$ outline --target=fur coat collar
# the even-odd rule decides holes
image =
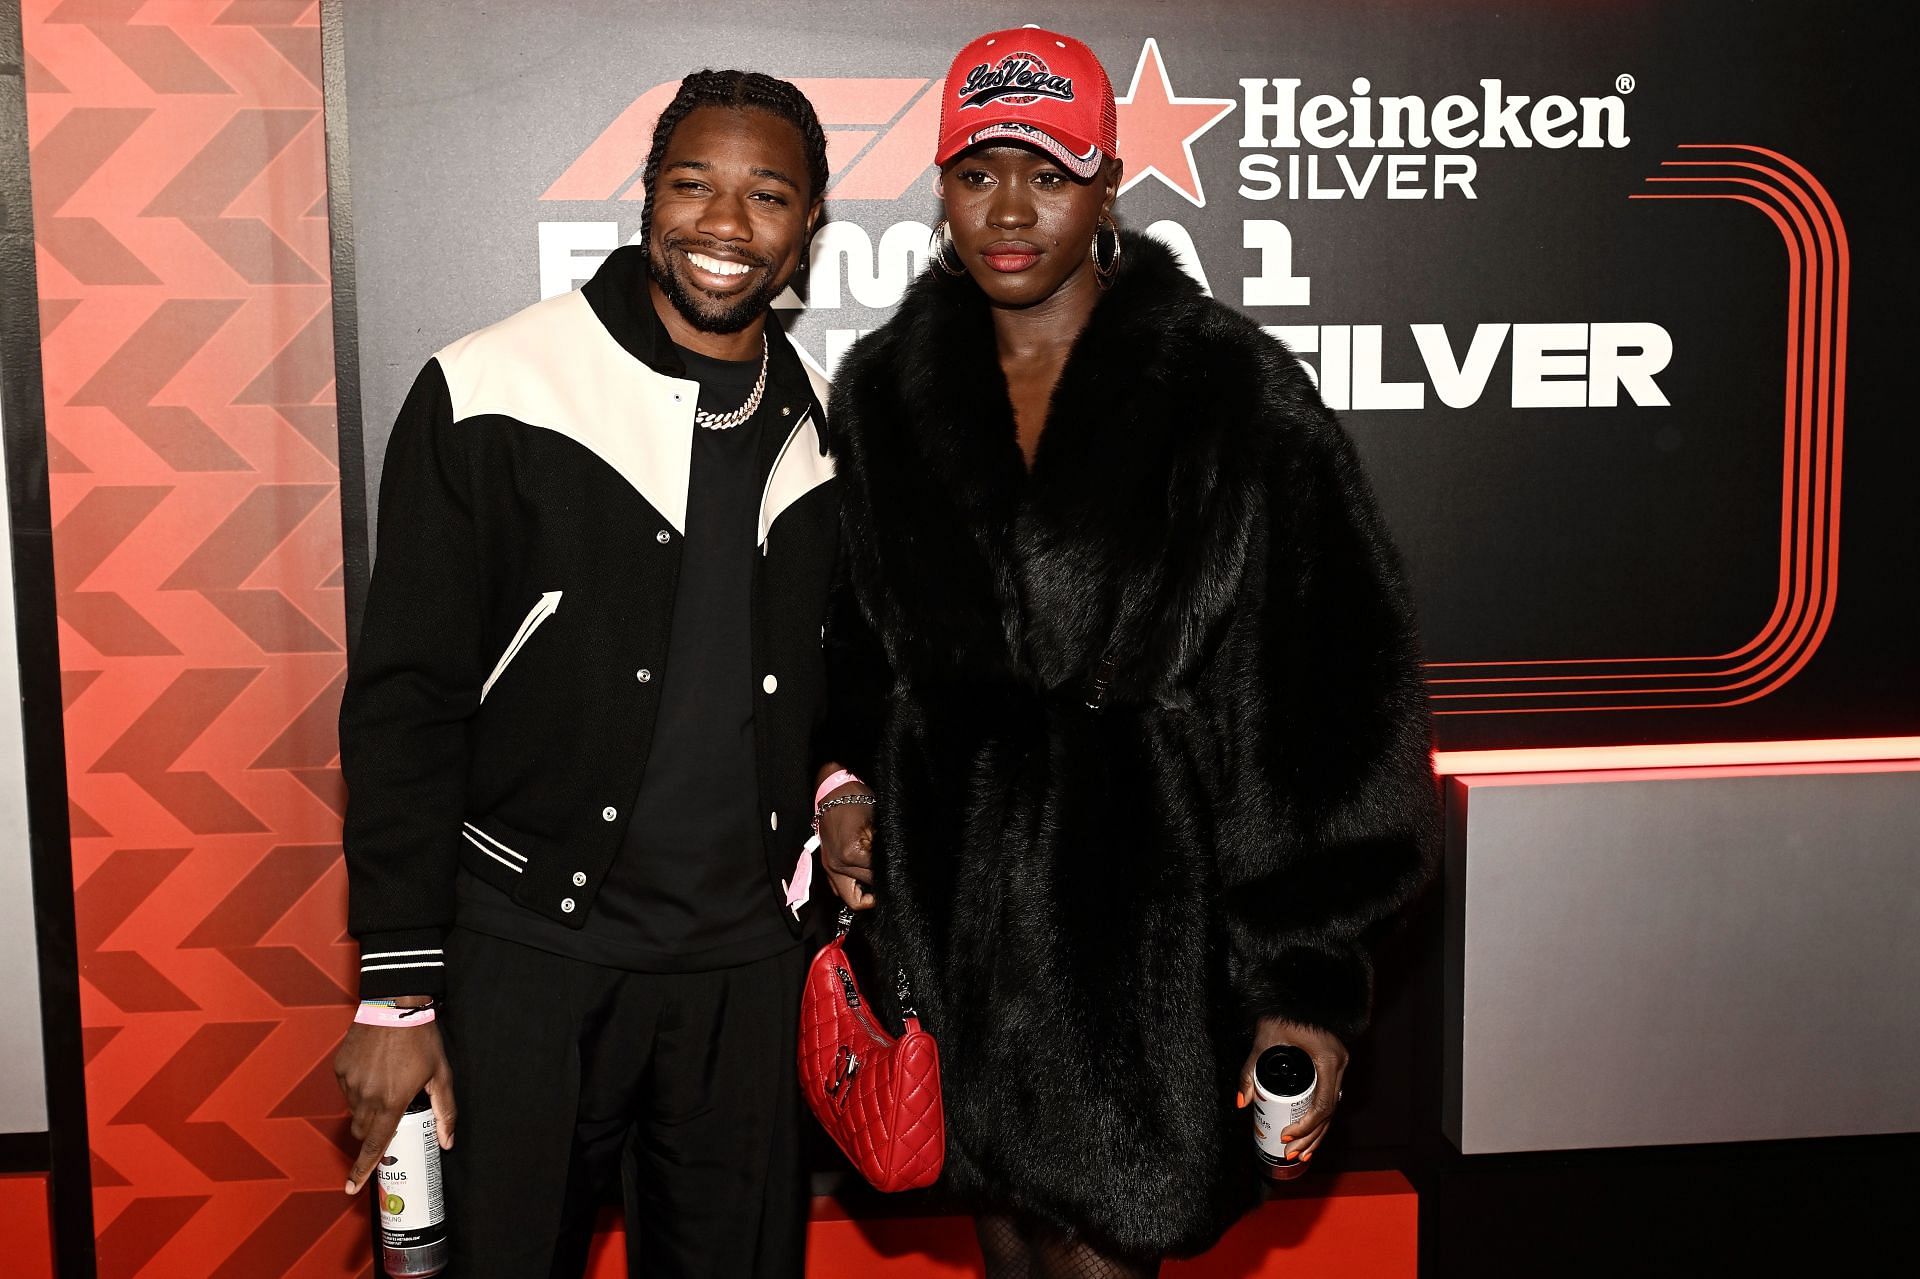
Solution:
[[[910,679],[999,675],[1057,690],[1076,687],[1109,650],[1118,662],[1114,696],[1176,702],[1233,604],[1279,425],[1325,419],[1299,364],[1243,317],[1208,298],[1160,241],[1128,233],[1120,275],[1102,296],[1063,369],[1030,475],[1021,455],[986,298],[971,282],[927,273],[914,284],[893,321],[848,357],[835,406],[859,423],[839,440],[878,536],[861,547],[870,581],[886,583],[887,618],[874,618]]]

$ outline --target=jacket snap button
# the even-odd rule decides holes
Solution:
[[[791,410],[791,406],[783,406],[781,409],[781,416],[784,417],[790,416]]]
[[[651,670],[643,668],[636,672],[636,680],[642,684],[649,683],[652,677]]]
[[[577,888],[585,885],[587,881],[587,877],[585,873],[580,871],[575,871],[572,876],[572,882]]]
[[[770,829],[778,831],[778,814],[776,810],[775,812],[770,813]]]
[[[611,822],[615,820],[617,815],[616,809],[612,806],[608,806],[603,808],[601,815],[604,821]]]
[[[575,910],[576,904],[574,899],[570,897],[562,900],[560,904],[563,913],[571,913]]]
[[[668,530],[663,529],[656,532],[656,541],[661,544],[667,544],[670,540],[671,535]]]
[[[763,689],[768,694],[772,694],[777,691],[778,683],[777,678],[771,674],[767,674],[763,680]]]

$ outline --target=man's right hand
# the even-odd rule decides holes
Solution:
[[[352,1112],[351,1133],[363,1142],[346,1181],[345,1194],[354,1194],[367,1182],[385,1152],[409,1104],[424,1087],[432,1104],[440,1147],[452,1148],[456,1115],[451,1072],[437,1024],[414,1027],[384,1027],[356,1023],[351,1026],[334,1060],[336,1077]]]

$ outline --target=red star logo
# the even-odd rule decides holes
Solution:
[[[1155,38],[1146,39],[1126,97],[1116,100],[1118,153],[1127,166],[1121,193],[1153,174],[1198,207],[1205,207],[1204,196],[1191,145],[1234,108],[1235,99],[1177,97],[1173,93]]]

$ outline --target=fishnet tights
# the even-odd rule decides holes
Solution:
[[[1037,1222],[1008,1214],[984,1214],[976,1218],[976,1228],[985,1261],[985,1279],[1155,1279],[1161,1269],[1159,1260],[1125,1260],[1104,1254],[1086,1240]]]

